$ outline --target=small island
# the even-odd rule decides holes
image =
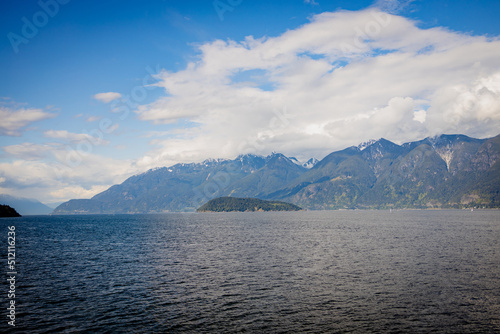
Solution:
[[[209,201],[196,210],[199,212],[243,212],[266,211],[299,211],[303,209],[293,204],[277,201],[268,201],[255,198],[220,197]]]
[[[0,216],[1,218],[8,217],[21,217],[21,215],[13,208],[7,205],[4,205],[0,204]]]

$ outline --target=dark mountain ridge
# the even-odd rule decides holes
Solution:
[[[8,205],[0,204],[0,218],[15,217],[21,217],[21,215],[13,208]]]
[[[254,197],[267,200],[278,200],[292,203],[308,209],[373,208],[429,208],[500,207],[500,135],[490,139],[476,139],[461,135],[442,135],[399,145],[383,138],[358,147],[353,146],[330,154],[309,169],[280,153],[274,153],[266,157],[251,155],[242,155],[233,160],[221,159],[210,159],[201,163],[179,164],[169,167],[158,168],[132,177],[87,200],[72,200],[62,204],[54,210],[54,214],[95,213],[139,213],[177,211],[193,211],[202,204],[213,198],[226,196],[239,197]]]

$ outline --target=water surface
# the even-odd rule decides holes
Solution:
[[[132,215],[39,216],[0,220],[2,232],[2,257],[6,257],[7,225],[16,225],[16,252],[19,271],[16,290],[17,331],[31,333],[139,333],[189,332],[204,333],[254,332],[259,333],[295,333],[404,332],[487,333],[500,332],[500,211],[414,211],[333,211]],[[0,330],[9,328],[4,314]]]

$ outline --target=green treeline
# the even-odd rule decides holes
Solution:
[[[293,204],[277,201],[267,201],[254,198],[221,197],[209,201],[196,210],[199,212],[232,212],[236,211],[238,212],[261,211],[298,211],[303,209]]]

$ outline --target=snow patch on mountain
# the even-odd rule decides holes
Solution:
[[[369,139],[371,140],[362,143],[357,146],[357,148],[360,150],[358,151],[362,151],[371,145],[372,145],[378,141],[374,139]]]
[[[307,169],[309,169],[315,166],[315,165],[320,161],[315,158],[310,158],[309,160],[305,161],[301,161],[294,157],[293,157],[288,158],[294,163],[298,165]]]

